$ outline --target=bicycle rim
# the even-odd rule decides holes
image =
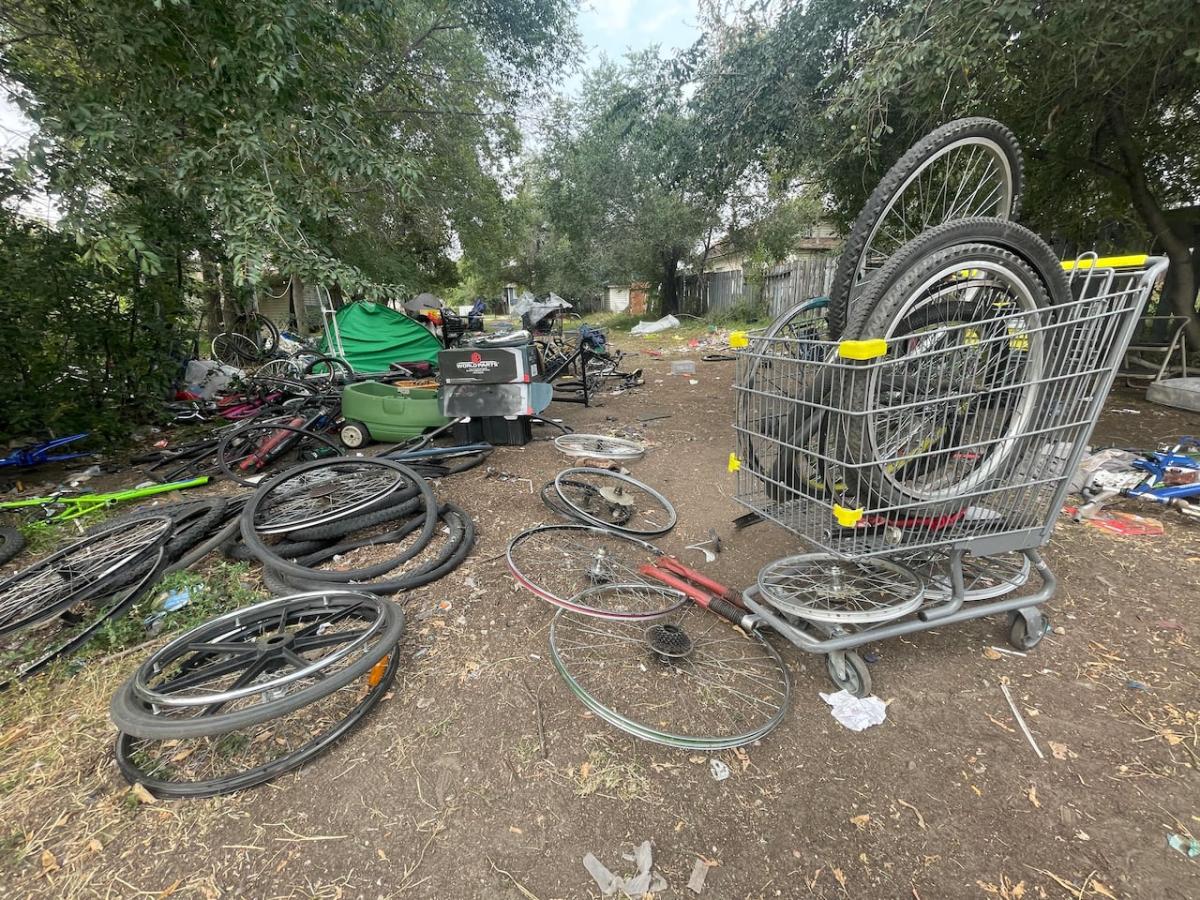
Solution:
[[[522,532],[512,539],[506,553],[509,570],[520,585],[555,606],[602,618],[637,619],[664,613],[681,605],[685,599],[672,593],[663,593],[661,583],[639,573],[640,567],[659,558],[663,553],[652,545],[632,537],[588,525],[548,525]],[[622,589],[589,603],[585,591],[603,585],[618,586]]]
[[[243,520],[260,534],[278,534],[318,525],[347,517],[401,489],[407,483],[417,483],[417,476],[406,467],[390,461],[374,459],[317,460],[295,467],[260,487],[246,507]]]
[[[667,614],[648,619],[620,621],[605,620],[561,610],[551,622],[549,639],[552,662],[573,693],[596,715],[621,730],[648,741],[678,748],[713,751],[742,746],[762,738],[782,721],[790,702],[790,679],[781,657],[757,631],[746,634],[720,617],[689,603]]]
[[[116,573],[130,569],[165,542],[174,525],[170,517],[160,516],[124,523],[89,536],[18,572],[0,584],[0,635],[21,629],[53,616],[71,604],[89,596],[95,596]]]
[[[632,477],[602,469],[586,468],[567,468],[555,477],[555,489],[560,499],[573,516],[595,525],[627,534],[646,537],[662,535],[670,531],[677,522],[677,514],[669,500],[658,491]]]
[[[761,570],[757,579],[760,596],[773,607],[786,614],[811,621],[844,624],[861,624],[883,622],[903,617],[920,607],[924,596],[924,587],[916,574],[901,564],[882,559],[844,560],[825,554],[812,553],[789,557],[770,563]]]

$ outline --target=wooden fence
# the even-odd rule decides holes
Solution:
[[[773,318],[792,306],[808,298],[827,295],[831,284],[837,261],[836,254],[807,256],[779,264],[768,270],[760,283],[747,280],[742,270],[707,273],[702,276],[687,276],[681,280],[680,312],[700,316],[707,313],[724,311],[739,305],[765,302],[768,314]]]

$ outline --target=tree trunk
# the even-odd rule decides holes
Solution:
[[[1191,251],[1186,241],[1173,231],[1146,178],[1143,162],[1121,111],[1117,107],[1108,116],[1127,175],[1127,185],[1134,208],[1149,227],[1170,261],[1171,277],[1164,291],[1170,290],[1167,298],[1177,314],[1186,321],[1189,342],[1194,346],[1200,346],[1200,321],[1196,309],[1197,288]]]
[[[663,256],[663,277],[661,295],[661,311],[662,316],[679,313],[678,280],[677,272],[679,260],[678,256],[672,253]]]
[[[304,299],[304,287],[300,276],[292,274],[289,279],[289,302],[292,319],[297,333],[303,337],[307,337],[309,333],[309,326]]]
[[[224,329],[222,318],[221,295],[221,288],[217,262],[209,251],[200,250],[201,272],[204,288],[205,314],[207,339],[210,344],[214,336]]]
[[[232,331],[237,330],[241,309],[233,279],[231,266],[226,262],[219,263],[223,315],[226,331]]]

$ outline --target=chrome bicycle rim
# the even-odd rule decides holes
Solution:
[[[811,553],[786,558],[770,563],[760,571],[757,580],[760,596],[769,604],[783,613],[807,620],[843,624],[861,624],[883,622],[899,618],[919,608],[924,598],[924,587],[919,577],[907,567],[888,560],[871,558],[855,561],[840,559],[827,554]]]
[[[573,693],[600,719],[639,738],[672,747],[713,751],[742,746],[762,738],[782,721],[790,702],[790,678],[780,656],[758,631],[748,635],[724,619],[690,603],[674,611],[649,619],[619,621],[599,619],[562,610],[552,620],[549,637],[552,662]]]
[[[669,500],[658,491],[627,475],[602,469],[576,467],[563,470],[555,478],[555,489],[559,497],[573,516],[595,525],[627,534],[646,537],[661,535],[670,531],[677,524],[677,514]]]

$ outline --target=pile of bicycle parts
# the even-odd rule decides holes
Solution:
[[[508,568],[518,585],[557,608],[548,631],[552,664],[575,695],[595,716],[636,737],[669,746],[715,751],[741,746],[763,737],[784,718],[790,699],[790,678],[777,652],[756,632],[739,594],[678,562],[646,539],[672,532],[679,518],[671,502],[659,491],[620,468],[642,458],[645,446],[599,435],[580,434],[556,439],[559,451],[596,464],[567,468],[540,489],[544,504],[568,523],[543,525],[515,535],[506,552]]]
[[[291,468],[261,485],[245,504],[240,516],[241,541],[229,551],[237,557],[258,559],[264,566],[264,583],[275,593],[328,589],[332,585],[352,585],[353,591],[388,596],[436,581],[460,565],[473,547],[475,530],[471,517],[456,504],[438,502],[430,482],[411,466],[387,458],[338,458],[308,462]]]
[[[768,564],[744,599],[752,611],[802,649],[827,655],[833,682],[859,697],[870,692],[870,676],[854,646],[983,615],[1008,614],[1010,640],[1022,652],[1033,648],[1049,628],[1039,605],[1053,595],[1055,580],[1036,552],[1048,541],[1066,490],[1150,290],[1165,271],[1166,261],[1148,256],[1060,262],[1042,239],[1018,222],[1024,165],[1013,133],[996,121],[976,117],[950,123],[920,140],[886,173],[852,228],[829,295],[789,309],[762,333],[737,336],[735,448],[729,467],[738,474],[737,499],[757,516],[796,533],[810,551]],[[1033,572],[1042,582],[1036,591],[1021,593]]]
[[[115,756],[123,777],[161,797],[204,797],[240,790],[269,781],[313,759],[359,723],[392,686],[399,666],[398,644],[406,622],[401,608],[382,597],[345,589],[331,588],[276,598],[227,613],[186,632],[151,654],[113,695],[109,714],[119,730]]]
[[[186,568],[227,542],[236,532],[241,501],[213,498],[162,505],[129,513],[92,527],[78,540],[0,581],[0,687],[31,677],[56,661],[76,653],[107,625],[123,617],[153,589],[163,575]]]

